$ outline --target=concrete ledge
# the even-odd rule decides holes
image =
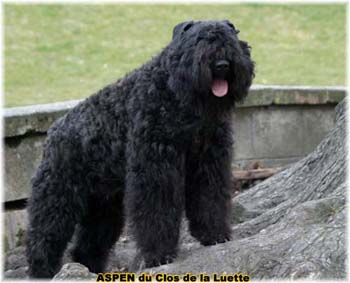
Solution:
[[[24,135],[28,133],[45,133],[54,121],[59,117],[63,115],[75,106],[82,100],[73,100],[71,101],[59,102],[55,103],[38,105],[28,106],[9,108],[5,109],[4,113],[5,123],[5,137],[11,137]]]
[[[346,91],[346,87],[325,87],[303,86],[270,86],[254,85],[252,88],[250,93],[245,102],[241,107],[263,106],[278,105],[312,105],[333,104],[337,104],[345,97]]]
[[[244,104],[238,106],[238,108],[245,107],[256,107],[276,105],[323,105],[328,104],[335,105],[345,97],[346,91],[346,87],[321,87],[299,86],[268,86],[254,85],[251,89],[249,94]],[[61,102],[49,104],[38,105],[10,108],[5,109],[4,117],[5,119],[5,137],[11,137],[24,135],[28,133],[45,133],[55,119],[61,116],[78,104],[81,100],[73,100],[71,101]]]

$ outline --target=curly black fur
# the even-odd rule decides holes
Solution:
[[[147,267],[170,262],[175,258],[179,236],[179,225],[184,209],[189,220],[191,233],[205,246],[230,240],[230,229],[227,218],[230,208],[230,192],[232,147],[231,116],[234,105],[246,96],[254,75],[254,64],[250,58],[249,44],[238,39],[238,32],[229,21],[192,21],[179,24],[174,29],[172,41],[160,54],[141,67],[82,102],[55,123],[49,130],[42,161],[32,182],[33,187],[28,209],[29,221],[27,244],[27,254],[30,277],[52,277],[59,269],[62,255],[75,230],[77,242],[72,253],[74,260],[87,266],[93,272],[102,272],[110,250],[122,231],[125,217],[130,222],[135,240]],[[213,96],[211,85],[217,76],[228,81],[228,93],[222,97]],[[223,72],[218,66],[219,61],[227,67]]]

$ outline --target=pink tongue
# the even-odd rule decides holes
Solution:
[[[212,84],[212,91],[214,95],[218,97],[222,97],[226,95],[228,91],[228,82],[226,80],[220,79],[214,79],[213,83]]]

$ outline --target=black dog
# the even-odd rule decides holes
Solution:
[[[230,228],[228,221],[230,207],[231,161],[233,144],[231,126],[231,116],[234,105],[246,96],[254,75],[254,64],[251,60],[248,43],[238,40],[238,30],[228,21],[192,21],[179,24],[174,28],[172,41],[161,53],[143,66],[85,100],[56,122],[49,130],[42,161],[33,180],[33,189],[28,208],[29,218],[27,249],[30,277],[51,277],[59,270],[62,254],[76,229],[76,243],[72,254],[74,260],[87,266],[93,272],[102,272],[110,250],[122,231],[126,217],[129,221],[139,250],[147,267],[154,266],[172,261],[176,255],[182,211],[186,212],[192,235],[204,245],[212,245],[230,240]]]

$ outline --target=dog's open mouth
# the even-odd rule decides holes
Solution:
[[[222,79],[217,78],[213,80],[211,88],[212,88],[212,92],[215,96],[220,97],[222,97],[226,95],[228,91],[228,84],[227,80],[223,79]]]

